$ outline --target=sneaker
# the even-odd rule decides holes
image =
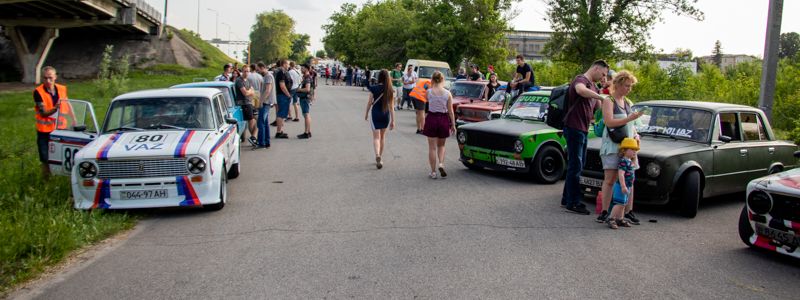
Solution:
[[[620,220],[616,220],[617,225],[621,227],[631,227],[630,223],[629,223],[623,219],[618,219]]]
[[[278,139],[288,139],[288,134],[281,132],[277,133],[276,132],[275,138]]]
[[[436,179],[437,177],[437,176],[436,172],[431,172],[429,175],[430,178],[432,179]]]
[[[416,134],[421,134],[419,135],[424,134],[421,132],[423,131],[418,129],[416,132]]]
[[[296,138],[301,139],[306,139],[310,138],[310,134],[308,133],[304,133],[296,136],[298,137]]]
[[[571,212],[583,215],[588,215],[591,213],[584,207],[586,206],[577,205],[573,205],[575,206],[567,206],[566,209]]]
[[[617,223],[616,220],[612,219],[609,218],[606,222],[609,228],[613,229],[617,229],[619,228]]]
[[[597,216],[596,222],[600,223],[604,223],[608,219],[608,215],[609,215],[608,211],[604,210],[603,210],[598,217]]]
[[[299,122],[299,118],[295,118],[291,121],[295,122]]]
[[[376,168],[378,169],[382,169],[383,165],[382,163],[382,159],[380,157],[376,157]]]
[[[255,148],[257,149],[268,149],[272,146],[268,145],[260,145]]]
[[[277,121],[272,121],[274,122],[270,123],[270,126],[277,126]]]
[[[629,220],[630,222],[631,223],[635,225],[640,225],[640,221],[635,215],[632,211],[630,212],[629,212],[624,215],[625,219]]]
[[[447,174],[445,170],[443,165],[440,165],[438,168],[439,172],[441,177],[443,178],[447,177]]]

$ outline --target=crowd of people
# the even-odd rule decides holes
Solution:
[[[213,79],[217,81],[233,81],[236,91],[236,104],[242,108],[243,118],[247,122],[249,137],[245,139],[243,134],[242,139],[247,141],[257,148],[270,148],[270,126],[276,127],[275,139],[286,139],[290,137],[284,130],[286,122],[299,122],[301,113],[304,120],[304,132],[296,136],[299,140],[312,138],[310,109],[316,97],[314,92],[317,85],[317,72],[308,64],[298,65],[294,62],[283,59],[270,66],[261,61],[255,64],[239,66],[232,64],[226,64],[223,68],[223,73]],[[275,108],[277,119],[270,124],[268,120],[271,108]]]

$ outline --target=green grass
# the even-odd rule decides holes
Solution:
[[[73,251],[102,240],[119,232],[133,227],[138,217],[126,213],[97,211],[88,212],[73,210],[71,200],[71,192],[68,178],[55,176],[48,180],[43,179],[40,172],[35,142],[35,132],[32,91],[0,93],[0,149],[0,219],[0,298],[14,286],[37,276],[49,266],[59,263]],[[218,67],[191,69],[173,65],[163,65],[131,72],[127,90],[131,91],[153,88],[164,88],[175,84],[189,82],[198,77],[209,79],[218,73]],[[100,97],[91,80],[76,82],[62,81],[68,88],[70,98],[92,102],[101,123],[111,99]],[[199,49],[207,54],[210,63],[221,65],[230,60],[219,57],[220,52],[215,49]],[[201,41],[192,41],[192,43],[202,43],[209,47],[214,47]]]

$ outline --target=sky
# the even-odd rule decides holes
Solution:
[[[696,5],[705,15],[704,21],[697,21],[684,16],[677,16],[668,12],[664,12],[664,21],[656,25],[651,32],[651,42],[657,49],[669,54],[677,48],[691,49],[695,56],[710,55],[716,40],[720,40],[723,53],[763,56],[768,4],[768,0],[699,0]],[[311,45],[309,49],[312,53],[323,48],[322,39],[324,33],[321,26],[329,22],[328,17],[344,3],[348,2],[360,5],[368,0],[234,0],[223,1],[215,0],[169,0],[167,23],[173,26],[197,31],[199,6],[199,32],[204,39],[211,39],[218,35],[221,39],[247,40],[257,13],[277,9],[282,10],[296,21],[295,30],[297,32],[311,35]],[[520,14],[509,23],[516,30],[550,31],[549,23],[544,19],[546,10],[543,0],[524,0],[515,6]],[[800,32],[800,1],[790,0],[784,2],[781,32]],[[233,57],[235,50],[240,58],[242,47],[222,46],[221,49]],[[145,0],[150,4],[163,12],[165,0]],[[218,13],[219,23],[216,19]]]

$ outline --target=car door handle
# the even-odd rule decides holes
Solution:
[[[769,154],[774,154],[775,152],[775,148],[773,147],[769,147],[768,150]]]
[[[746,156],[748,154],[748,150],[746,149],[740,149],[740,151],[739,151],[741,156]]]

